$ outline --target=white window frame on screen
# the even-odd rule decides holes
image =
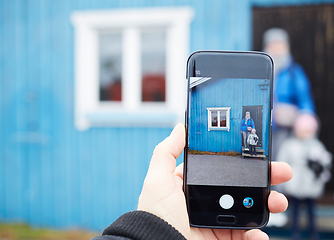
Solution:
[[[185,72],[186,62],[189,52],[189,38],[190,26],[194,13],[190,7],[174,7],[172,8],[152,8],[92,11],[76,11],[71,14],[71,21],[74,27],[75,69],[75,102],[74,125],[79,130],[86,130],[92,127],[123,126],[140,127],[171,127],[178,122],[183,122],[186,99],[186,89]],[[166,28],[166,97],[164,102],[142,102],[141,95],[141,75],[140,28]],[[113,29],[122,29],[122,101],[100,101],[99,94],[99,42],[98,37],[100,32]]]
[[[214,108],[207,108],[208,114],[208,131],[214,130],[218,130],[229,131],[230,129],[230,111],[231,107],[218,107]],[[221,111],[225,111],[226,113],[226,127],[221,127],[220,124],[220,116],[219,112]],[[217,120],[218,126],[216,127],[212,126],[212,114],[211,116],[212,111],[217,111]]]

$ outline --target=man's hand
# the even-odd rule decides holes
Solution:
[[[222,239],[226,240],[230,239],[237,240],[245,239],[249,240],[253,239],[256,240],[269,239],[265,233],[258,229],[250,230],[213,229],[193,228],[189,226],[189,222],[184,194],[182,189],[183,183],[183,165],[176,166],[176,159],[182,152],[185,146],[185,130],[183,124],[178,124],[174,129],[170,136],[163,141],[155,148],[139,200],[138,209],[149,212],[165,220],[181,233],[188,239]],[[271,171],[271,180],[273,185],[279,184],[287,181],[292,178],[292,169],[287,163],[272,163]],[[286,197],[280,193],[272,191],[269,196],[268,203],[270,212],[277,213],[285,211],[288,205]]]

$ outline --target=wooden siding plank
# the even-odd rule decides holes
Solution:
[[[5,107],[3,103],[5,102],[5,86],[4,81],[5,83],[4,67],[5,63],[5,59],[4,48],[5,48],[4,41],[5,9],[5,2],[0,2],[0,137],[0,152],[0,176],[5,176],[5,158],[6,160],[5,153],[5,146],[7,142],[4,137],[8,135],[5,131],[5,127],[9,117],[5,117]],[[0,180],[0,220],[2,219],[2,215],[5,210],[5,204],[6,200],[5,189],[6,185],[5,181]]]
[[[26,6],[27,16],[27,42],[29,47],[27,49],[28,58],[26,79],[27,83],[27,88],[23,93],[27,96],[28,108],[27,120],[26,124],[28,125],[25,130],[30,133],[39,131],[39,100],[40,64],[40,20],[41,22],[40,13],[40,1],[35,0]],[[41,217],[41,179],[40,175],[42,170],[41,167],[41,162],[40,153],[41,149],[38,144],[31,144],[28,148],[28,155],[27,157],[28,165],[27,169],[29,174],[28,178],[29,190],[29,198],[28,196],[29,205],[28,220],[34,225],[38,225]]]
[[[7,90],[9,93],[11,89],[10,89],[7,83],[8,83],[7,76],[9,72],[9,63],[10,57],[8,57],[5,62],[5,57],[7,56],[8,52],[5,47],[8,42],[9,29],[10,21],[9,16],[10,18],[10,7],[8,2],[2,2],[1,9],[3,13],[1,18],[4,22],[0,22],[1,30],[1,41],[3,45],[0,45],[1,50],[1,55],[3,64],[0,68],[2,70],[1,79],[1,85],[3,88],[1,88],[1,100],[3,100],[6,96],[4,89],[5,87],[9,88]],[[8,175],[8,162],[1,158],[1,165],[0,170],[1,174],[7,181],[0,181],[1,196],[0,197],[1,202],[0,206],[1,212],[1,218],[5,218],[8,217],[8,194],[10,193],[8,187],[8,181],[10,180],[7,175]],[[9,121],[7,121],[8,117],[2,119],[2,129],[3,136],[8,136],[6,129],[8,129]],[[0,115],[3,116],[8,115],[8,109],[5,105],[2,109],[4,112]],[[8,147],[8,141],[7,143],[3,137],[2,140],[4,144],[4,151],[5,151],[5,147]],[[6,157],[7,150],[6,152],[1,152],[4,153],[4,157]]]
[[[16,104],[21,105],[22,99],[15,99],[17,90],[19,86],[17,80],[19,75],[18,66],[15,58],[21,54],[19,50],[18,45],[20,35],[15,23],[17,18],[19,17],[19,7],[17,2],[10,2],[5,9],[7,18],[6,22],[9,23],[6,27],[5,37],[7,38],[5,45],[5,52],[6,60],[5,73],[6,91],[9,92],[7,104],[5,112],[7,117],[11,116],[11,119],[7,123],[5,129],[8,129],[6,136],[6,140],[10,140],[11,137],[9,133],[15,128],[15,124],[19,119],[22,124],[23,121],[16,116],[16,112],[14,110]],[[20,152],[12,151],[12,147],[8,141],[5,150],[12,161],[7,163],[6,173],[8,177],[5,179],[8,185],[6,186],[7,192],[7,203],[6,207],[11,219],[20,219],[20,207],[24,208],[19,198],[22,193],[24,194],[24,188],[22,188],[22,181],[17,174],[17,170],[22,170],[21,165],[24,169],[24,162],[21,164],[24,159]],[[23,174],[24,177],[27,174]]]
[[[53,104],[52,99],[53,95],[52,86],[52,48],[53,48],[52,41],[52,24],[53,18],[52,5],[51,1],[40,1],[40,7],[41,11],[40,16],[40,21],[39,25],[40,29],[40,67],[39,71],[40,79],[38,90],[39,94],[39,114],[38,119],[39,131],[49,138],[49,140],[45,145],[41,146],[41,152],[40,156],[41,160],[41,170],[42,168],[41,181],[41,214],[38,225],[44,224],[48,226],[52,226],[55,224],[54,217],[54,211],[50,211],[50,209],[55,209],[54,189],[57,182],[55,181],[54,164],[53,139],[51,133],[53,118]]]

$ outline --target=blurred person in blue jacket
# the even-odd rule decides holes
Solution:
[[[284,29],[278,28],[271,28],[266,31],[263,36],[263,51],[269,54],[272,58],[274,62],[273,102],[272,129],[272,160],[277,160],[277,155],[281,145],[292,135],[294,122],[299,113],[315,114],[315,109],[309,80],[301,66],[295,62],[291,54],[290,47],[290,41],[288,33]],[[268,226],[282,227],[287,224],[288,217],[283,213],[275,215],[271,214]],[[274,190],[282,191],[277,185]]]
[[[292,134],[292,129],[296,116],[300,113],[304,113],[315,114],[315,109],[309,81],[302,67],[294,61],[290,51],[290,42],[288,33],[284,29],[276,28],[271,28],[264,33],[263,38],[263,43],[264,51],[272,57],[274,62],[274,86],[273,105],[274,103],[272,128],[273,132],[273,140],[272,159],[276,160],[280,145]]]

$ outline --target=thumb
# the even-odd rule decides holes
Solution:
[[[185,129],[183,124],[177,124],[171,134],[166,139],[156,146],[150,164],[149,169],[146,176],[141,194],[139,198],[138,206],[138,210],[141,210],[149,212],[165,220],[179,231],[186,236],[190,235],[189,224],[185,201],[184,195],[182,190],[182,186],[178,180],[182,179],[174,174],[176,166],[176,159],[183,151],[185,144]]]
[[[168,173],[172,173],[175,171],[176,163],[176,159],[182,152],[184,148],[185,144],[185,129],[183,124],[179,123],[174,128],[171,134],[164,140],[155,147],[151,161],[148,173],[155,172],[167,171]]]
[[[185,143],[185,129],[183,124],[182,123],[178,123],[174,128],[169,137],[168,136],[165,140],[158,144],[153,153],[154,154],[158,151],[162,150],[163,151],[169,152],[174,158],[176,158],[182,153]]]

